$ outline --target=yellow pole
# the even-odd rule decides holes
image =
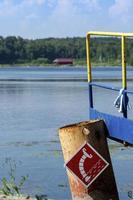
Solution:
[[[121,36],[128,37],[133,37],[133,33],[126,33],[112,32],[98,32],[94,31],[92,32],[88,32],[89,35],[96,36],[106,36],[119,37],[123,37]]]
[[[90,52],[90,36],[91,35],[87,34],[86,41],[86,52],[87,56],[86,54],[87,58],[87,64],[88,78],[88,82],[91,82],[92,80],[91,66]]]
[[[121,44],[122,56],[122,85],[123,89],[126,89],[127,87],[127,80],[126,65],[126,47],[125,40],[125,36],[122,36],[121,40]]]

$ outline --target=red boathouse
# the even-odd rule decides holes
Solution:
[[[53,63],[59,65],[73,65],[73,59],[69,58],[58,58],[54,60]]]

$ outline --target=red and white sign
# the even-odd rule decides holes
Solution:
[[[87,187],[89,187],[98,176],[106,169],[109,164],[92,146],[88,143],[85,143],[76,153],[66,164],[66,166],[83,184]]]

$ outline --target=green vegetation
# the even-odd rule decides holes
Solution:
[[[13,196],[17,196],[15,195],[20,196],[21,194],[21,190],[24,184],[28,177],[29,176],[22,176],[18,182],[16,184],[16,165],[14,161],[13,161],[9,158],[8,157],[5,161],[6,166],[4,167],[8,168],[9,172],[8,170],[8,176],[9,176],[8,178],[4,177],[2,178],[1,183],[0,194],[8,196],[12,195]]]
[[[70,38],[58,38],[36,39],[34,40],[24,39],[20,37],[10,36],[4,38],[0,35],[0,65],[47,65],[52,64],[54,59],[59,58],[74,58],[74,65],[86,65],[86,49],[85,38],[78,37]],[[121,42],[119,38],[96,37],[91,39],[91,60],[94,65],[121,65],[121,55],[120,42]],[[132,55],[133,47],[133,40],[127,39],[127,65],[133,65],[133,53]]]

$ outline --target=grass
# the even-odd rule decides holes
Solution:
[[[0,193],[1,195],[10,196],[20,196],[21,194],[21,190],[24,184],[28,177],[28,175],[24,176],[20,176],[22,177],[16,182],[16,165],[15,161],[13,161],[9,158],[8,157],[5,161],[6,168],[9,170],[8,173],[8,179],[7,177],[3,177],[1,180],[1,184]]]
[[[34,60],[30,62],[17,63],[9,64],[0,64],[0,67],[10,67],[14,66],[16,67],[20,67],[29,66],[27,67],[34,66],[43,66],[41,67],[58,66],[52,63],[54,62],[48,63],[50,62],[46,63],[45,61],[45,63],[37,61],[34,61]],[[96,60],[97,61],[93,61],[93,59],[91,62],[92,66],[98,67],[99,66],[121,66],[121,60],[109,60],[108,62],[104,61],[106,62],[100,61],[100,62]],[[71,66],[87,66],[86,58],[81,58],[83,59],[73,59],[73,65]],[[133,64],[127,62],[127,66],[133,66]]]
[[[93,61],[92,60],[91,65],[96,67],[101,66],[121,66],[121,61],[119,60],[115,60],[117,61],[111,60],[113,61],[109,60],[111,61],[105,62]],[[74,61],[74,65],[87,66],[87,64],[86,59],[75,59]]]

